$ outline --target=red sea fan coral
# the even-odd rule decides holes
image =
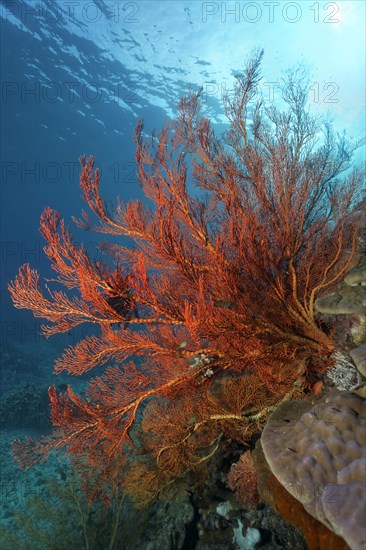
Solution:
[[[257,477],[255,467],[249,451],[242,454],[238,462],[232,465],[228,475],[227,482],[228,487],[233,491],[238,502],[250,508],[254,508],[259,504],[260,499],[257,487]]]
[[[144,139],[142,122],[136,128],[136,158],[141,186],[153,207],[136,200],[108,209],[100,194],[100,174],[92,158],[82,158],[81,186],[86,202],[99,221],[93,226],[85,212],[77,225],[111,235],[130,237],[134,246],[106,245],[103,251],[111,253],[107,261],[92,261],[84,248],[76,245],[58,213],[46,207],[41,219],[41,232],[47,242],[45,252],[57,274],[53,281],[67,290],[42,289],[37,272],[25,264],[9,287],[15,307],[32,309],[34,315],[51,322],[42,328],[46,337],[90,322],[98,331],[66,350],[56,364],[56,372],[66,371],[77,376],[97,366],[107,369],[92,381],[85,397],[78,397],[71,389],[60,395],[50,389],[54,433],[45,439],[15,443],[15,455],[24,467],[56,450],[64,449],[100,470],[117,485],[127,457],[137,450],[130,433],[140,416],[140,409],[153,398],[163,398],[169,403],[198,392],[204,400],[207,388],[230,373],[255,376],[259,394],[264,386],[279,401],[291,397],[312,368],[311,358],[329,354],[334,345],[315,318],[314,301],[318,295],[333,288],[354,264],[358,252],[357,227],[344,222],[358,200],[365,173],[356,168],[340,180],[337,176],[349,167],[355,146],[335,137],[329,125],[325,125],[323,145],[316,145],[319,124],[305,109],[307,88],[291,74],[282,92],[289,111],[282,112],[252,100],[259,91],[261,51],[252,57],[237,82],[234,98],[225,102],[230,127],[223,139],[217,138],[209,121],[200,114],[200,94],[193,94],[180,102],[177,119],[149,141]],[[137,368],[130,360],[137,357],[145,358]],[[195,194],[188,191],[192,183],[199,189]]]

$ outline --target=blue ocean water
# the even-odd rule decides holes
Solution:
[[[144,198],[136,176],[133,136],[138,119],[144,119],[146,133],[161,128],[165,120],[173,117],[180,97],[190,89],[202,88],[205,114],[213,120],[218,131],[223,128],[223,94],[232,90],[233,76],[241,69],[243,61],[254,47],[265,46],[264,68],[269,75],[262,92],[275,94],[281,71],[299,60],[308,62],[314,70],[312,103],[314,109],[323,113],[332,108],[339,116],[339,126],[358,135],[364,127],[364,51],[362,47],[362,24],[365,7],[361,2],[338,2],[339,14],[329,11],[325,4],[310,2],[278,2],[271,10],[260,2],[201,2],[197,0],[151,0],[131,2],[120,0],[68,1],[0,0],[1,58],[1,263],[1,402],[5,403],[14,398],[14,414],[1,420],[3,434],[2,519],[4,525],[13,525],[12,513],[22,508],[28,494],[35,494],[47,476],[63,481],[58,462],[51,462],[46,476],[41,466],[29,477],[18,470],[11,457],[9,443],[14,437],[48,432],[46,388],[55,381],[51,365],[66,346],[78,340],[78,332],[45,340],[38,334],[42,322],[29,312],[14,310],[6,287],[22,263],[29,262],[46,278],[51,276],[50,266],[42,251],[43,242],[38,230],[40,213],[46,205],[59,211],[70,226],[77,241],[84,243],[93,259],[99,258],[99,236],[73,227],[72,215],[78,216],[84,206],[79,187],[79,156],[93,154],[102,173],[102,193],[106,200]],[[37,387],[41,390],[37,399],[41,412],[22,407],[14,396],[18,392],[34,392]],[[70,382],[67,376],[57,378],[59,387]],[[83,390],[83,381],[73,380],[73,388]],[[352,45],[348,39],[353,28]]]

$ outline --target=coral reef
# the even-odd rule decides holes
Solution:
[[[332,368],[327,371],[326,375],[334,384],[336,388],[340,390],[350,391],[359,387],[364,382],[361,374],[354,363],[349,361],[343,353],[337,351],[330,356],[334,361]],[[352,353],[351,351],[350,357],[352,357]]]
[[[366,529],[362,520],[366,515],[366,482],[365,477],[366,455],[366,404],[364,399],[352,393],[341,392],[333,391],[317,401],[286,402],[279,406],[270,418],[262,433],[261,439],[263,450],[271,471],[290,494],[300,501],[309,513],[346,540],[352,549],[360,549],[366,543]],[[342,512],[338,511],[342,501]]]
[[[266,419],[273,410],[277,400],[264,385],[260,388],[257,378],[253,375],[238,377],[229,376],[218,380],[208,388],[176,399],[173,403],[162,400],[154,400],[145,408],[137,435],[132,430],[131,435],[136,441],[133,459],[126,466],[124,489],[130,495],[141,505],[146,504],[157,496],[177,496],[183,492],[202,486],[209,477],[219,450],[225,441],[236,441],[244,443],[250,439],[253,434],[261,431]],[[252,480],[252,500],[255,501],[255,480]],[[244,457],[241,461],[241,466],[251,467]]]
[[[287,109],[283,111],[253,100],[259,90],[261,50],[249,59],[242,74],[237,76],[234,96],[224,102],[230,129],[218,139],[209,120],[202,115],[199,92],[181,99],[176,120],[166,125],[157,136],[145,139],[142,121],[137,124],[135,138],[138,179],[150,205],[137,200],[108,207],[100,194],[100,173],[91,157],[82,157],[81,187],[85,201],[98,220],[94,225],[85,212],[76,224],[82,228],[129,239],[129,246],[108,243],[102,247],[106,260],[92,261],[85,248],[76,244],[59,213],[47,207],[41,217],[41,232],[46,241],[44,251],[56,274],[51,284],[42,287],[39,274],[26,263],[9,287],[15,307],[31,309],[36,317],[48,320],[42,331],[47,337],[89,323],[97,330],[66,350],[56,362],[54,371],[80,375],[97,367],[103,370],[80,396],[70,387],[60,394],[53,385],[49,390],[53,434],[38,440],[15,441],[13,452],[24,469],[56,452],[66,452],[85,480],[89,480],[88,469],[99,471],[98,499],[104,490],[107,500],[122,487],[144,505],[172,488],[176,478],[186,491],[208,475],[220,452],[233,441],[248,442],[276,406],[289,399],[301,399],[329,364],[328,358],[334,351],[333,332],[316,318],[315,299],[334,290],[357,263],[360,246],[358,238],[361,219],[353,214],[353,223],[344,223],[359,201],[365,172],[360,168],[351,169],[351,161],[358,144],[337,136],[328,122],[322,125],[305,108],[309,87],[302,73],[290,72],[281,92]],[[318,139],[320,126],[324,131],[321,145]],[[86,486],[86,494],[96,494]]]
[[[361,385],[366,377],[366,255],[365,251],[366,241],[365,202],[362,202],[357,211],[362,221],[359,228],[358,240],[361,246],[358,264],[348,273],[340,287],[334,292],[323,296],[315,301],[315,307],[318,312],[330,316],[337,316],[339,329],[349,333],[352,339],[345,348],[359,373],[359,378],[352,371],[352,367],[345,356],[341,357],[341,351],[335,352],[336,368],[333,374],[329,373],[330,377],[336,384],[339,389],[354,389]],[[343,315],[352,316],[353,322],[349,331],[342,320]],[[347,378],[352,379],[348,384],[341,381]],[[337,340],[337,333],[334,338]]]
[[[250,543],[252,535],[258,540],[258,548],[265,550],[271,550],[287,548],[296,548],[296,550],[307,550],[305,542],[300,532],[286,522],[269,506],[262,504],[256,508],[245,508],[233,499],[233,494],[221,487],[220,479],[216,479],[216,483],[212,483],[201,492],[194,495],[194,501],[198,508],[198,540],[193,547],[197,550],[236,550],[242,547],[254,548],[254,544]]]
[[[18,510],[11,516],[9,526],[0,526],[0,545],[3,550],[48,550],[56,548],[60,550],[72,549],[103,550],[135,550],[141,548],[155,550],[181,550],[187,535],[186,526],[193,520],[193,508],[187,500],[177,503],[155,503],[144,510],[135,511],[126,497],[121,495],[107,507],[101,503],[88,503],[84,497],[81,480],[76,473],[63,468],[61,478],[57,481],[53,478],[48,480],[38,493],[28,495],[22,509]]]
[[[296,527],[304,535],[306,542],[303,547],[305,550],[350,550],[344,540],[308,513],[300,501],[291,494],[285,488],[276,478],[271,471],[264,455],[260,440],[258,440],[253,455],[253,459],[255,463],[258,476],[258,487],[261,498],[270,505],[269,509],[275,511],[287,522]],[[301,547],[301,539],[299,539],[291,546],[297,549]]]
[[[366,494],[366,424],[365,373],[364,365],[366,333],[364,319],[365,258],[362,251],[358,265],[349,272],[341,286],[333,293],[318,299],[314,304],[325,322],[335,327],[333,331],[335,350],[330,357],[332,364],[316,385],[315,398],[299,401],[286,402],[280,405],[269,419],[253,454],[258,478],[258,486],[261,498],[273,506],[286,520],[300,528],[306,538],[308,547],[312,549],[346,548],[359,549],[365,544],[366,532],[364,525]],[[365,223],[361,223],[358,239],[363,248],[365,243]],[[360,217],[365,204],[361,204],[361,210],[356,210],[353,217]]]

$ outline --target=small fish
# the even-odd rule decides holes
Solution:
[[[183,356],[183,352],[185,349],[187,345],[187,342],[185,341],[183,341],[178,347],[176,351],[178,357],[182,357]]]
[[[188,342],[184,341],[179,345],[178,350],[180,349],[184,349],[187,345],[187,343]]]
[[[312,389],[312,393],[317,397],[319,396],[322,391],[324,385],[322,381],[319,381],[315,383]]]

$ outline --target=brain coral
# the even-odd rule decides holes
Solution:
[[[301,502],[308,512],[344,539],[352,550],[359,550],[366,547],[366,528],[364,522],[366,515],[366,401],[357,395],[335,390],[314,403],[310,401],[297,401],[285,402],[273,413],[262,433],[261,441],[265,457],[273,473],[286,490]]]

